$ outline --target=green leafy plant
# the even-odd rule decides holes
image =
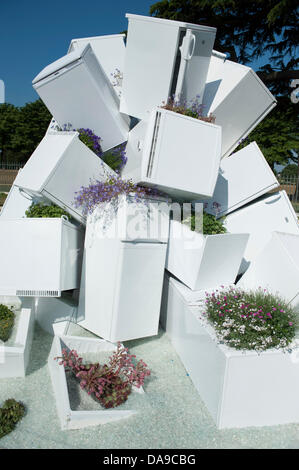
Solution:
[[[6,193],[0,193],[0,205],[1,207],[4,203],[6,199],[7,195]]]
[[[272,348],[285,348],[291,343],[295,335],[295,329],[297,318],[295,311],[283,300],[278,296],[271,294],[265,289],[260,288],[254,291],[247,291],[234,287],[224,288],[223,285],[221,289],[211,293],[206,293],[205,310],[203,313],[206,317],[213,325],[215,329],[219,340],[229,346],[239,350],[251,350],[262,351]]]
[[[178,113],[187,116],[200,120],[210,123],[215,123],[215,116],[212,115],[206,116],[203,115],[203,105],[199,101],[199,95],[195,99],[188,102],[179,98],[169,98],[166,104],[163,104],[161,107],[164,109]]]
[[[52,204],[36,203],[32,203],[29,208],[25,213],[27,218],[59,218],[64,215],[65,216],[67,216],[71,221],[71,216],[64,210],[58,206]]]
[[[202,232],[204,235],[208,235],[221,234],[228,232],[227,231],[223,224],[224,224],[224,218],[217,219],[214,215],[206,213],[207,212],[203,211],[202,224]],[[197,227],[196,226],[196,216],[193,212],[190,217],[184,220],[183,223],[188,225],[191,229],[193,231],[195,231]]]
[[[25,413],[25,407],[23,403],[19,402],[14,399],[7,399],[0,410],[0,438],[1,438],[13,431],[17,424],[23,417]]]
[[[15,314],[6,306],[2,304],[0,304],[0,340],[4,342],[6,342],[9,338],[11,334],[14,324],[15,318]]]

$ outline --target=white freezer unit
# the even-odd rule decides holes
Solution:
[[[230,233],[249,233],[250,235],[241,266],[240,273],[244,273],[251,262],[255,260],[257,256],[263,249],[270,240],[273,231],[277,231],[299,235],[299,226],[297,216],[285,191],[280,191],[267,196],[264,196],[258,200],[230,214],[226,217],[225,226]]]
[[[170,224],[170,231],[166,263],[166,269],[192,290],[197,290],[211,288],[218,285],[234,283],[238,273],[249,235],[244,233],[231,233],[208,235],[191,231],[189,227],[176,220],[172,220]]]
[[[206,202],[205,212],[221,217],[235,210],[251,201],[276,188],[279,187],[279,183],[256,142],[252,142],[246,147],[224,159],[221,160],[218,178],[212,198]]]
[[[62,218],[22,218],[20,219],[0,219],[0,257],[3,268],[0,272],[0,294],[3,295],[59,297],[63,290],[79,288],[84,239],[84,231]]]
[[[135,126],[130,132],[126,150],[127,162],[122,173],[123,177],[130,178],[136,183],[157,188],[175,198],[188,200],[195,200],[201,197],[212,197],[219,172],[221,144],[221,127],[210,123],[160,108],[155,108],[152,112],[148,122],[142,121]]]
[[[112,35],[108,35],[84,38],[72,39],[68,51],[70,53],[83,46],[86,46],[89,42],[97,59],[102,67],[113,87],[118,98],[120,97],[121,93],[123,71],[124,69],[125,52],[126,50],[124,40],[126,35],[122,34],[116,34]]]
[[[83,143],[79,140],[77,132],[55,132],[49,133],[45,136],[15,180],[15,185],[21,188],[30,195],[37,196],[41,196],[51,201],[66,210],[78,221],[85,223],[82,208],[76,208],[74,205],[75,192],[79,191],[82,186],[88,186],[91,180],[101,179],[104,180],[109,176],[116,175],[102,160]]]
[[[163,243],[158,241],[137,239],[133,241],[128,241],[115,237],[102,237],[99,231],[95,230],[94,221],[91,216],[88,220],[86,233],[78,312],[78,318],[85,318],[78,322],[81,326],[111,342],[122,341],[155,335],[158,333],[158,328],[167,243]]]
[[[167,101],[169,97],[175,95],[189,101],[199,95],[202,101],[207,74],[216,33],[216,28],[138,15],[127,14],[128,22],[128,28],[123,83],[120,110],[125,113],[140,119],[145,119],[154,106],[158,106]]]
[[[126,141],[129,128],[129,118],[120,114],[118,107],[118,101],[114,89],[97,59],[89,43],[84,47],[79,48],[54,62],[43,69],[33,80],[33,86],[60,126],[70,123],[74,129],[83,128],[89,128],[102,139],[101,146],[104,151],[120,144]]]
[[[271,240],[267,244],[259,255],[252,263],[237,285],[246,289],[256,289],[260,287],[265,288],[270,292],[278,295],[288,302],[298,310],[299,306],[299,232],[297,235],[278,232],[273,232]]]
[[[222,126],[222,157],[230,155],[239,144],[241,140],[248,136],[273,108],[277,103],[275,98],[253,70],[248,67],[225,59],[226,55],[215,52],[210,63],[203,99],[204,110],[205,114],[213,114],[216,119],[216,124]]]

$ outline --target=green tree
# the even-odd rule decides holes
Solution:
[[[296,178],[297,176],[297,165],[295,164],[289,164],[282,170],[281,175],[281,177],[292,178]]]
[[[39,99],[34,102],[25,104],[24,106],[19,109],[19,122],[15,133],[12,139],[12,143],[16,158],[24,163],[28,159],[42,139],[43,138],[51,120],[51,114],[41,100]]]
[[[0,163],[8,161],[13,153],[13,140],[14,134],[18,125],[20,113],[18,108],[11,104],[4,103],[0,105]]]

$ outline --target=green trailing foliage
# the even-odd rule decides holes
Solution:
[[[256,290],[248,291],[234,287],[226,288],[222,288],[211,293],[206,293],[205,311],[203,313],[206,317],[213,325],[216,331],[219,341],[229,346],[238,350],[249,350],[262,351],[272,348],[285,348],[291,343],[295,336],[295,330],[297,321],[298,321],[296,312],[282,299],[279,296],[269,293],[266,289],[260,288]]]
[[[12,330],[14,325],[15,318],[15,314],[6,306],[2,304],[0,304],[0,340],[4,342],[8,340],[11,335]]]
[[[68,212],[56,205],[52,204],[36,203],[32,203],[28,210],[25,213],[27,218],[61,218],[61,216],[67,216],[70,221],[72,219]]]
[[[14,430],[18,422],[24,417],[25,411],[25,407],[23,403],[19,402],[14,399],[7,399],[0,410],[0,439]]]

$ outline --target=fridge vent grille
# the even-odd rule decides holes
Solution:
[[[152,175],[152,171],[154,162],[156,148],[158,135],[161,117],[161,112],[157,112],[156,115],[154,129],[153,134],[149,159],[147,171],[147,176],[149,179]]]
[[[59,297],[61,296],[61,292],[57,290],[17,290],[16,293],[17,296],[24,296],[35,297]]]

